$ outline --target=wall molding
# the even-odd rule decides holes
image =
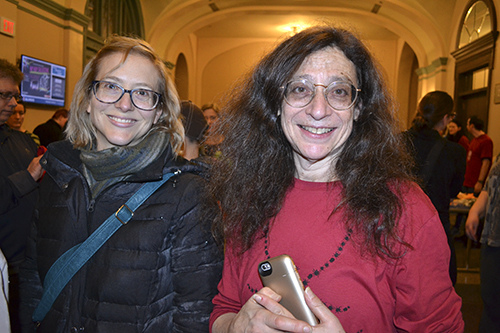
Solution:
[[[15,1],[16,6],[17,4],[18,9],[36,17],[46,21],[54,25],[63,29],[68,29],[80,34],[84,35],[87,27],[90,20],[87,16],[73,9],[67,8],[53,1],[49,0],[25,0],[25,2],[30,4],[42,10],[47,13],[51,14],[63,20],[72,22],[82,27],[82,29],[78,29],[68,24],[62,24],[40,13],[19,5],[19,1]]]
[[[429,66],[419,68],[415,71],[419,78],[419,81],[426,80],[431,78],[441,73],[446,72],[446,66],[448,61],[448,57],[440,57],[432,62]]]
[[[441,67],[445,67],[447,65],[448,59],[447,57],[440,57],[432,62],[429,66],[420,68],[419,67],[416,71],[417,75],[421,75],[430,74],[434,73],[437,69]]]

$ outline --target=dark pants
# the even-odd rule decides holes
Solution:
[[[441,212],[439,215],[441,221],[446,234],[448,243],[450,250],[450,255],[449,272],[451,281],[455,286],[457,279],[457,268],[456,255],[453,236],[451,234],[451,225],[449,219],[449,212],[445,213]]]
[[[448,242],[450,249],[451,252],[449,268],[450,279],[451,279],[453,285],[455,285],[457,281],[457,266],[456,253],[454,244],[454,240],[452,236],[448,234],[447,236]]]
[[[11,325],[11,329],[12,333],[16,333],[21,332],[20,318],[19,313],[20,302],[19,287],[19,274],[15,273],[9,273],[9,312]]]
[[[500,332],[500,247],[492,247],[485,244],[481,244],[481,253],[480,282],[481,294],[484,306],[479,327],[479,333],[485,333]]]

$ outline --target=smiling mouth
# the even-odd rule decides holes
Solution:
[[[132,119],[128,119],[120,118],[112,116],[109,116],[107,117],[114,121],[120,123],[127,124],[131,124],[136,122],[136,121]]]
[[[305,126],[299,125],[301,128],[313,134],[323,134],[328,133],[334,130],[332,129],[334,128],[320,128]]]

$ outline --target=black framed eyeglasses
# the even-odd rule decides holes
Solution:
[[[129,94],[133,105],[140,110],[150,111],[155,109],[161,99],[161,94],[149,89],[138,88],[130,90],[128,90],[115,83],[106,81],[93,81],[92,86],[94,95],[98,101],[108,104],[113,104],[119,101],[125,93]]]
[[[334,81],[327,86],[322,84],[314,84],[306,79],[289,81],[282,89],[284,89],[284,97],[287,104],[295,108],[301,108],[310,104],[316,94],[316,87],[320,86],[324,88],[324,96],[329,105],[334,109],[338,111],[343,111],[349,109],[355,104],[358,94],[362,90],[357,88],[349,82],[341,81]]]
[[[0,98],[5,99],[3,100],[9,101],[14,97],[17,103],[18,102],[22,101],[22,96],[19,94],[14,94],[10,92],[0,92]]]

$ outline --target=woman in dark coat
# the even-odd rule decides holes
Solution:
[[[467,137],[460,121],[454,119],[449,122],[448,127],[448,133],[446,137],[447,139],[451,141],[459,144],[464,147],[465,150],[468,151],[469,143],[469,141]]]
[[[41,163],[46,172],[40,187],[41,199],[37,209],[26,259],[21,272],[22,280],[23,318],[26,331],[35,331],[35,325],[30,319],[42,295],[44,281],[51,265],[67,250],[84,241],[111,215],[115,213],[142,185],[162,179],[162,175],[171,172],[176,174],[148,198],[135,212],[131,220],[115,232],[72,278],[59,295],[37,328],[37,332],[208,332],[208,321],[222,266],[221,256],[210,234],[211,215],[199,215],[204,180],[196,174],[201,170],[176,157],[184,136],[181,120],[178,96],[161,60],[147,43],[133,38],[113,37],[87,66],[75,89],[67,133],[68,140],[51,144]]]
[[[423,189],[428,195],[439,214],[440,219],[447,234],[451,252],[450,267],[450,276],[454,285],[457,278],[456,258],[450,229],[449,210],[450,199],[455,197],[462,188],[466,165],[466,150],[458,144],[444,139],[438,134],[455,118],[453,98],[443,91],[434,91],[425,95],[420,102],[411,129],[406,132],[408,143],[416,161],[414,171],[415,175],[425,180],[421,185]],[[442,148],[438,151],[432,168],[425,169],[425,164],[431,164],[431,152],[438,142],[442,142]]]

